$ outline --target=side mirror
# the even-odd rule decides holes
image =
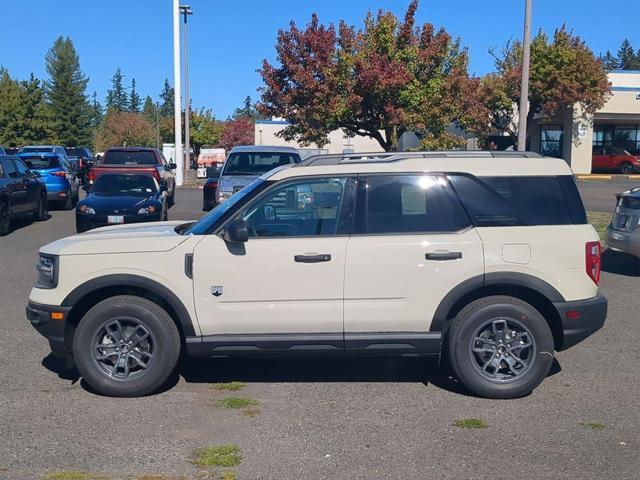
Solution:
[[[177,164],[173,163],[169,163],[169,165],[168,165],[171,170],[175,170],[177,168]]]
[[[36,171],[30,170],[29,173],[31,177],[36,178],[40,178],[41,176],[41,174],[40,173]]]
[[[224,240],[231,243],[244,243],[248,241],[248,236],[249,230],[245,220],[238,219],[233,221],[225,228],[223,236]]]

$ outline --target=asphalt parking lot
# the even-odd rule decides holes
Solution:
[[[23,309],[35,276],[34,267],[38,247],[75,231],[73,211],[53,211],[49,220],[38,224],[20,223],[12,234],[0,239],[0,316],[4,332],[0,345],[0,479],[36,479],[55,471],[84,471],[114,479],[156,478],[219,478],[223,472],[231,478],[289,479],[530,478],[569,479],[640,478],[640,327],[638,323],[640,279],[636,262],[620,254],[605,253],[602,289],[609,300],[609,317],[603,330],[571,350],[559,353],[551,376],[529,397],[501,402],[470,397],[455,381],[437,372],[433,361],[426,359],[385,359],[225,360],[183,361],[170,389],[138,400],[101,397],[87,390],[74,372],[64,370],[62,363],[49,355],[48,345],[27,322]],[[233,443],[239,447],[243,461],[234,469],[202,470],[190,463],[195,448]],[[611,211],[614,193],[636,185],[633,181],[579,182],[588,210]],[[169,219],[189,219],[201,215],[201,190],[181,189]],[[218,402],[231,394],[259,401],[249,411],[223,408]],[[212,388],[212,383],[242,381],[246,387],[234,393]],[[471,418],[486,421],[485,429],[467,429],[454,426],[456,421]]]

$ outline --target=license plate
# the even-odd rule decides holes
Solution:
[[[123,224],[124,222],[124,216],[116,215],[110,215],[112,216],[108,216],[108,223],[113,224]]]

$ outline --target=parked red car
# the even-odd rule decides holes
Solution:
[[[630,174],[640,171],[640,155],[633,155],[623,148],[607,146],[595,146],[593,150],[592,161],[592,172],[617,172],[625,174]]]
[[[162,185],[166,188],[168,197],[168,203],[171,207],[175,202],[175,176],[173,171],[177,166],[173,163],[169,163],[165,158],[161,151],[156,148],[144,147],[119,147],[108,149],[98,163],[94,163],[87,175],[87,182],[90,187],[102,173],[123,173],[140,174],[149,173]]]

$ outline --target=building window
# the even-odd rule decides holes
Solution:
[[[594,152],[602,152],[604,147],[617,147],[627,151],[635,155],[640,154],[640,126],[597,125],[594,127],[593,146]]]
[[[562,158],[563,154],[563,129],[562,125],[543,125],[541,128],[541,132],[540,153],[545,156],[549,156],[553,157]]]

